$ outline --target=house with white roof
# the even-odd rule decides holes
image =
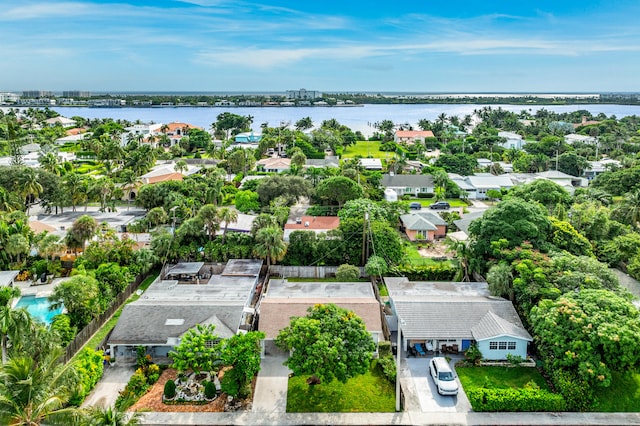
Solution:
[[[402,349],[406,351],[418,344],[437,353],[457,353],[467,349],[476,342],[484,360],[505,360],[509,354],[526,358],[528,345],[533,339],[524,327],[511,301],[502,298],[491,296],[486,283],[476,282],[413,282],[404,277],[383,277],[389,293],[390,307],[392,313],[387,319],[390,330],[400,333]]]
[[[501,146],[506,149],[512,149],[512,148],[516,149],[521,150],[523,145],[526,143],[521,135],[517,134],[518,133],[503,131],[498,132],[498,136],[505,139],[505,141],[499,144]]]
[[[584,135],[577,134],[571,133],[573,134],[568,134],[564,136],[564,140],[567,144],[571,145],[577,142],[591,145],[595,145],[598,143],[598,139],[595,137]]]
[[[583,176],[590,181],[600,174],[613,169],[619,168],[621,165],[620,161],[608,158],[605,158],[599,161],[588,161],[588,165],[583,172]]]
[[[259,160],[256,164],[258,170],[271,173],[280,173],[291,169],[291,161],[289,158],[273,157],[263,159]]]
[[[61,116],[57,116],[57,117],[50,118],[46,120],[45,119],[45,123],[51,127],[53,127],[57,125],[61,125],[61,126],[66,128],[69,127],[73,127],[77,126],[75,120],[69,119],[65,117]]]
[[[381,160],[377,158],[361,158],[359,161],[360,165],[367,170],[381,170],[383,169]]]
[[[482,173],[476,173],[478,174],[467,176],[450,176],[453,182],[457,184],[460,189],[465,192],[468,199],[474,199],[481,200],[488,199],[487,192],[490,190],[496,190],[509,189],[515,186],[509,175],[498,175],[498,176]]]
[[[163,125],[160,123],[144,123],[142,124],[135,124],[132,126],[125,128],[121,136],[121,145],[124,146],[132,140],[139,138],[141,138],[142,143],[150,143],[154,149],[157,145],[155,138],[161,134],[161,129]]]

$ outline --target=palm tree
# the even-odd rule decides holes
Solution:
[[[491,267],[488,272],[486,280],[489,286],[490,291],[493,296],[504,297],[508,297],[509,300],[514,301],[514,292],[512,284],[513,280],[513,276],[511,266],[504,262],[502,262]]]
[[[278,221],[276,217],[265,213],[260,213],[254,220],[252,224],[251,231],[251,235],[255,238],[257,234],[261,229],[271,227],[278,227],[279,225]]]
[[[15,193],[8,191],[0,186],[0,211],[5,211],[10,212],[21,208],[22,206],[19,199]]]
[[[46,234],[38,243],[38,254],[46,259],[52,258],[54,254],[59,252],[62,250],[63,246],[60,239],[57,235],[51,234]]]
[[[88,215],[84,215],[75,220],[69,232],[71,234],[81,243],[82,247],[83,252],[85,243],[89,238],[93,236],[96,231],[98,227],[96,220],[92,217]]]
[[[82,202],[87,199],[87,189],[86,182],[81,176],[74,172],[72,172],[65,175],[63,183],[65,191],[71,202],[72,206],[72,211],[75,212],[76,210],[76,206]]]
[[[23,235],[18,233],[14,233],[9,236],[6,240],[4,245],[4,249],[13,261],[14,256],[17,262],[20,263],[20,257],[22,254],[26,254],[29,249],[29,242],[27,238]]]
[[[26,169],[27,171],[22,181],[22,195],[26,202],[27,210],[27,214],[28,214],[32,198],[34,201],[42,193],[43,189],[42,185],[38,181],[38,179],[33,169]]]
[[[207,204],[202,206],[198,212],[197,217],[199,219],[203,222],[205,227],[206,227],[209,240],[211,241],[217,229],[219,229],[221,217],[220,216],[215,205],[211,204]]]
[[[468,242],[455,240],[448,237],[445,242],[447,246],[447,252],[455,252],[455,259],[458,265],[458,270],[456,274],[455,280],[460,281],[470,281],[470,261],[472,253]]]
[[[42,154],[38,159],[41,168],[46,171],[52,173],[56,175],[60,175],[60,163],[58,157],[52,152],[48,152]]]
[[[7,354],[9,343],[9,341],[16,340],[22,336],[24,331],[31,327],[32,321],[30,314],[23,308],[15,309],[11,308],[11,303],[12,297],[5,306],[0,306],[0,342],[3,366],[7,361]],[[11,296],[15,297],[19,297],[19,290]]]
[[[183,173],[187,171],[188,170],[188,166],[185,160],[183,159],[181,159],[177,161],[174,167],[174,169],[176,172]]]
[[[117,407],[105,406],[107,407],[94,406],[86,409],[83,414],[84,420],[88,426],[128,426],[139,425],[141,420],[141,413],[137,412],[131,413],[119,410]]]
[[[223,237],[222,244],[226,244],[226,235],[229,223],[235,223],[238,219],[238,214],[237,210],[228,207],[224,207],[219,210],[218,215],[221,221],[223,221],[225,224],[223,232]]]
[[[258,231],[255,238],[256,244],[254,247],[254,254],[267,261],[267,267],[268,269],[273,261],[274,265],[277,261],[283,259],[287,251],[287,245],[283,239],[283,232],[280,228],[272,227],[266,227],[268,228],[263,228]]]
[[[66,424],[73,424],[78,411],[77,407],[64,407],[75,391],[78,381],[74,363],[63,364],[60,359],[64,352],[59,347],[50,352],[42,359],[38,361],[29,356],[21,356],[12,358],[0,368],[0,419],[3,424],[36,426],[43,424],[62,423],[64,418]]]
[[[156,207],[151,209],[146,215],[147,221],[155,227],[159,225],[167,222],[169,218],[164,208],[160,206],[161,207]]]
[[[640,189],[628,193],[624,201],[619,207],[623,215],[626,219],[627,223],[631,224],[633,227],[637,228],[640,221]]]

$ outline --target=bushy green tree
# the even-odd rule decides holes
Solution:
[[[320,381],[331,382],[334,378],[344,383],[350,378],[367,372],[375,349],[375,344],[362,319],[352,312],[332,304],[326,305],[319,304],[309,308],[307,316],[303,317],[294,317],[289,326],[281,330],[276,339],[276,344],[284,350],[290,351],[291,355],[284,363],[297,375],[311,375],[313,380],[309,384],[314,384]]]
[[[624,371],[640,362],[640,347],[634,343],[640,339],[640,319],[638,309],[626,299],[606,290],[592,290],[588,289],[576,292],[569,292],[556,300],[544,300],[531,310],[531,320],[538,348],[552,367],[565,369],[575,372],[590,384],[607,387],[611,382],[611,371]]]
[[[229,395],[236,397],[246,392],[246,388],[251,382],[255,375],[259,372],[261,360],[260,355],[261,351],[260,340],[264,338],[265,334],[261,332],[249,332],[244,334],[237,334],[223,341],[220,350],[220,357],[225,366],[231,366],[233,371],[228,380],[232,379],[235,383],[231,386],[223,386],[225,393],[231,388],[238,391]],[[226,371],[225,377],[230,372]]]
[[[49,300],[53,309],[64,306],[71,321],[71,325],[81,329],[87,324],[96,316],[102,312],[98,281],[89,275],[75,275],[68,280],[58,285],[49,297]]]
[[[206,325],[197,324],[196,326],[188,330],[183,336],[179,345],[173,350],[168,353],[173,362],[173,368],[181,372],[191,370],[197,373],[204,371],[212,371],[215,365],[219,362],[220,356],[219,339],[215,332],[215,325],[210,324]]]

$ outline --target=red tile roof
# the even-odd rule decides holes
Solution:
[[[328,230],[335,229],[339,226],[340,222],[340,218],[336,216],[302,216],[300,224],[295,223],[291,223],[285,224],[285,229],[306,230]],[[308,227],[304,225],[308,223]]]
[[[411,138],[422,137],[420,138],[434,137],[434,136],[433,132],[429,130],[425,131],[407,130],[398,130],[395,135],[399,138]]]

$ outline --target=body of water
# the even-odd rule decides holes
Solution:
[[[63,309],[62,307],[55,310],[50,310],[50,303],[46,297],[38,297],[31,295],[27,295],[20,298],[15,307],[16,308],[26,308],[33,318],[48,325],[51,323],[54,316],[62,313]]]
[[[373,124],[388,119],[397,124],[408,123],[416,127],[420,119],[435,120],[439,114],[444,113],[448,116],[462,117],[486,106],[517,112],[528,110],[533,114],[541,108],[560,113],[581,110],[586,110],[595,115],[602,113],[608,116],[614,115],[619,119],[625,116],[640,115],[640,105],[622,105],[600,104],[576,105],[538,105],[534,106],[518,105],[447,104],[394,105],[390,104],[369,104],[364,106],[348,107],[198,107],[120,108],[56,107],[50,108],[66,117],[79,116],[91,119],[98,118],[108,118],[157,123],[182,122],[208,129],[220,113],[229,112],[236,114],[253,116],[253,130],[258,132],[263,122],[274,128],[282,124],[294,125],[300,118],[310,117],[315,125],[319,126],[322,121],[333,118],[355,131],[360,131],[368,137],[375,131]]]

